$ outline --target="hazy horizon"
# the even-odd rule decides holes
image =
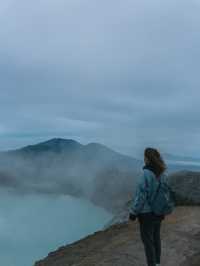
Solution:
[[[192,156],[186,154],[182,154],[174,153],[176,154],[170,153],[165,153],[162,155],[169,156],[175,156],[179,157],[179,156],[184,158],[185,156],[186,158],[186,160],[184,161],[180,161],[175,158],[166,159],[170,162],[174,163],[179,162],[184,164],[186,162],[191,160],[192,159],[196,160],[200,160],[200,157],[198,156]],[[13,151],[11,150],[20,149],[26,147],[30,145],[36,145],[40,143],[41,143],[54,139],[59,138],[64,140],[68,140],[67,138],[59,137],[53,137],[53,138],[41,140],[39,141],[26,144],[25,143],[22,147],[21,145],[19,146],[7,149],[0,150],[0,152]],[[117,152],[121,153],[121,154],[130,156],[136,159],[143,160],[143,154],[135,154],[135,156],[132,154],[127,153],[119,150],[115,149],[115,147],[111,147],[107,145],[106,144],[107,148],[108,148],[112,149]],[[83,145],[86,145],[92,143],[94,142],[89,142],[83,143],[82,142],[75,139],[71,139],[69,140],[73,140]],[[193,163],[198,165],[200,163],[196,162],[198,163],[193,162]],[[101,145],[102,143],[95,142]]]

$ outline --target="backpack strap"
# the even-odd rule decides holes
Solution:
[[[160,179],[158,180],[159,184],[156,191],[155,195],[153,199],[153,201],[156,199],[161,186],[161,183]]]
[[[155,201],[155,199],[156,199],[161,186],[161,182],[160,178],[157,178],[158,182],[159,182],[158,186],[156,190],[155,197],[154,195],[153,201]],[[147,188],[148,187],[148,183],[146,177],[145,179],[145,187]],[[151,203],[147,194],[147,200],[149,204],[150,208],[151,207]]]

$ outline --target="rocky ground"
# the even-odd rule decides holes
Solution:
[[[129,221],[119,224],[113,225],[106,229],[95,233],[70,245],[66,245],[51,253],[43,260],[36,262],[34,266],[115,266],[145,266],[145,260],[143,246],[140,239],[138,222]],[[200,266],[200,206],[183,206],[181,207],[177,207],[175,212],[164,220],[162,227],[161,233],[163,241],[162,266]]]

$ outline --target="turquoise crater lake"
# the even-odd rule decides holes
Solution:
[[[96,231],[101,230],[106,223],[112,218],[111,214],[107,212],[102,208],[97,207],[90,202],[84,199],[76,198],[66,195],[55,196],[34,194],[28,195],[18,195],[1,189],[0,198],[0,246],[1,244],[0,260],[2,265],[11,266],[32,266],[34,262],[48,255],[48,253],[63,245],[69,244],[82,238]]]

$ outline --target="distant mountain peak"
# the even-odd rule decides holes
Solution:
[[[20,149],[15,150],[18,152],[34,153],[49,152],[54,152],[58,153],[59,152],[73,150],[81,148],[83,145],[76,141],[72,139],[57,138],[53,138],[36,144],[26,146]]]
[[[99,148],[112,151],[114,152],[114,151],[105,145],[95,142],[92,142],[85,145],[85,147]]]
[[[51,139],[50,139],[46,141],[36,144],[37,145],[50,144],[54,145],[61,144],[76,144],[81,145],[80,143],[72,139],[57,138],[53,138]]]

